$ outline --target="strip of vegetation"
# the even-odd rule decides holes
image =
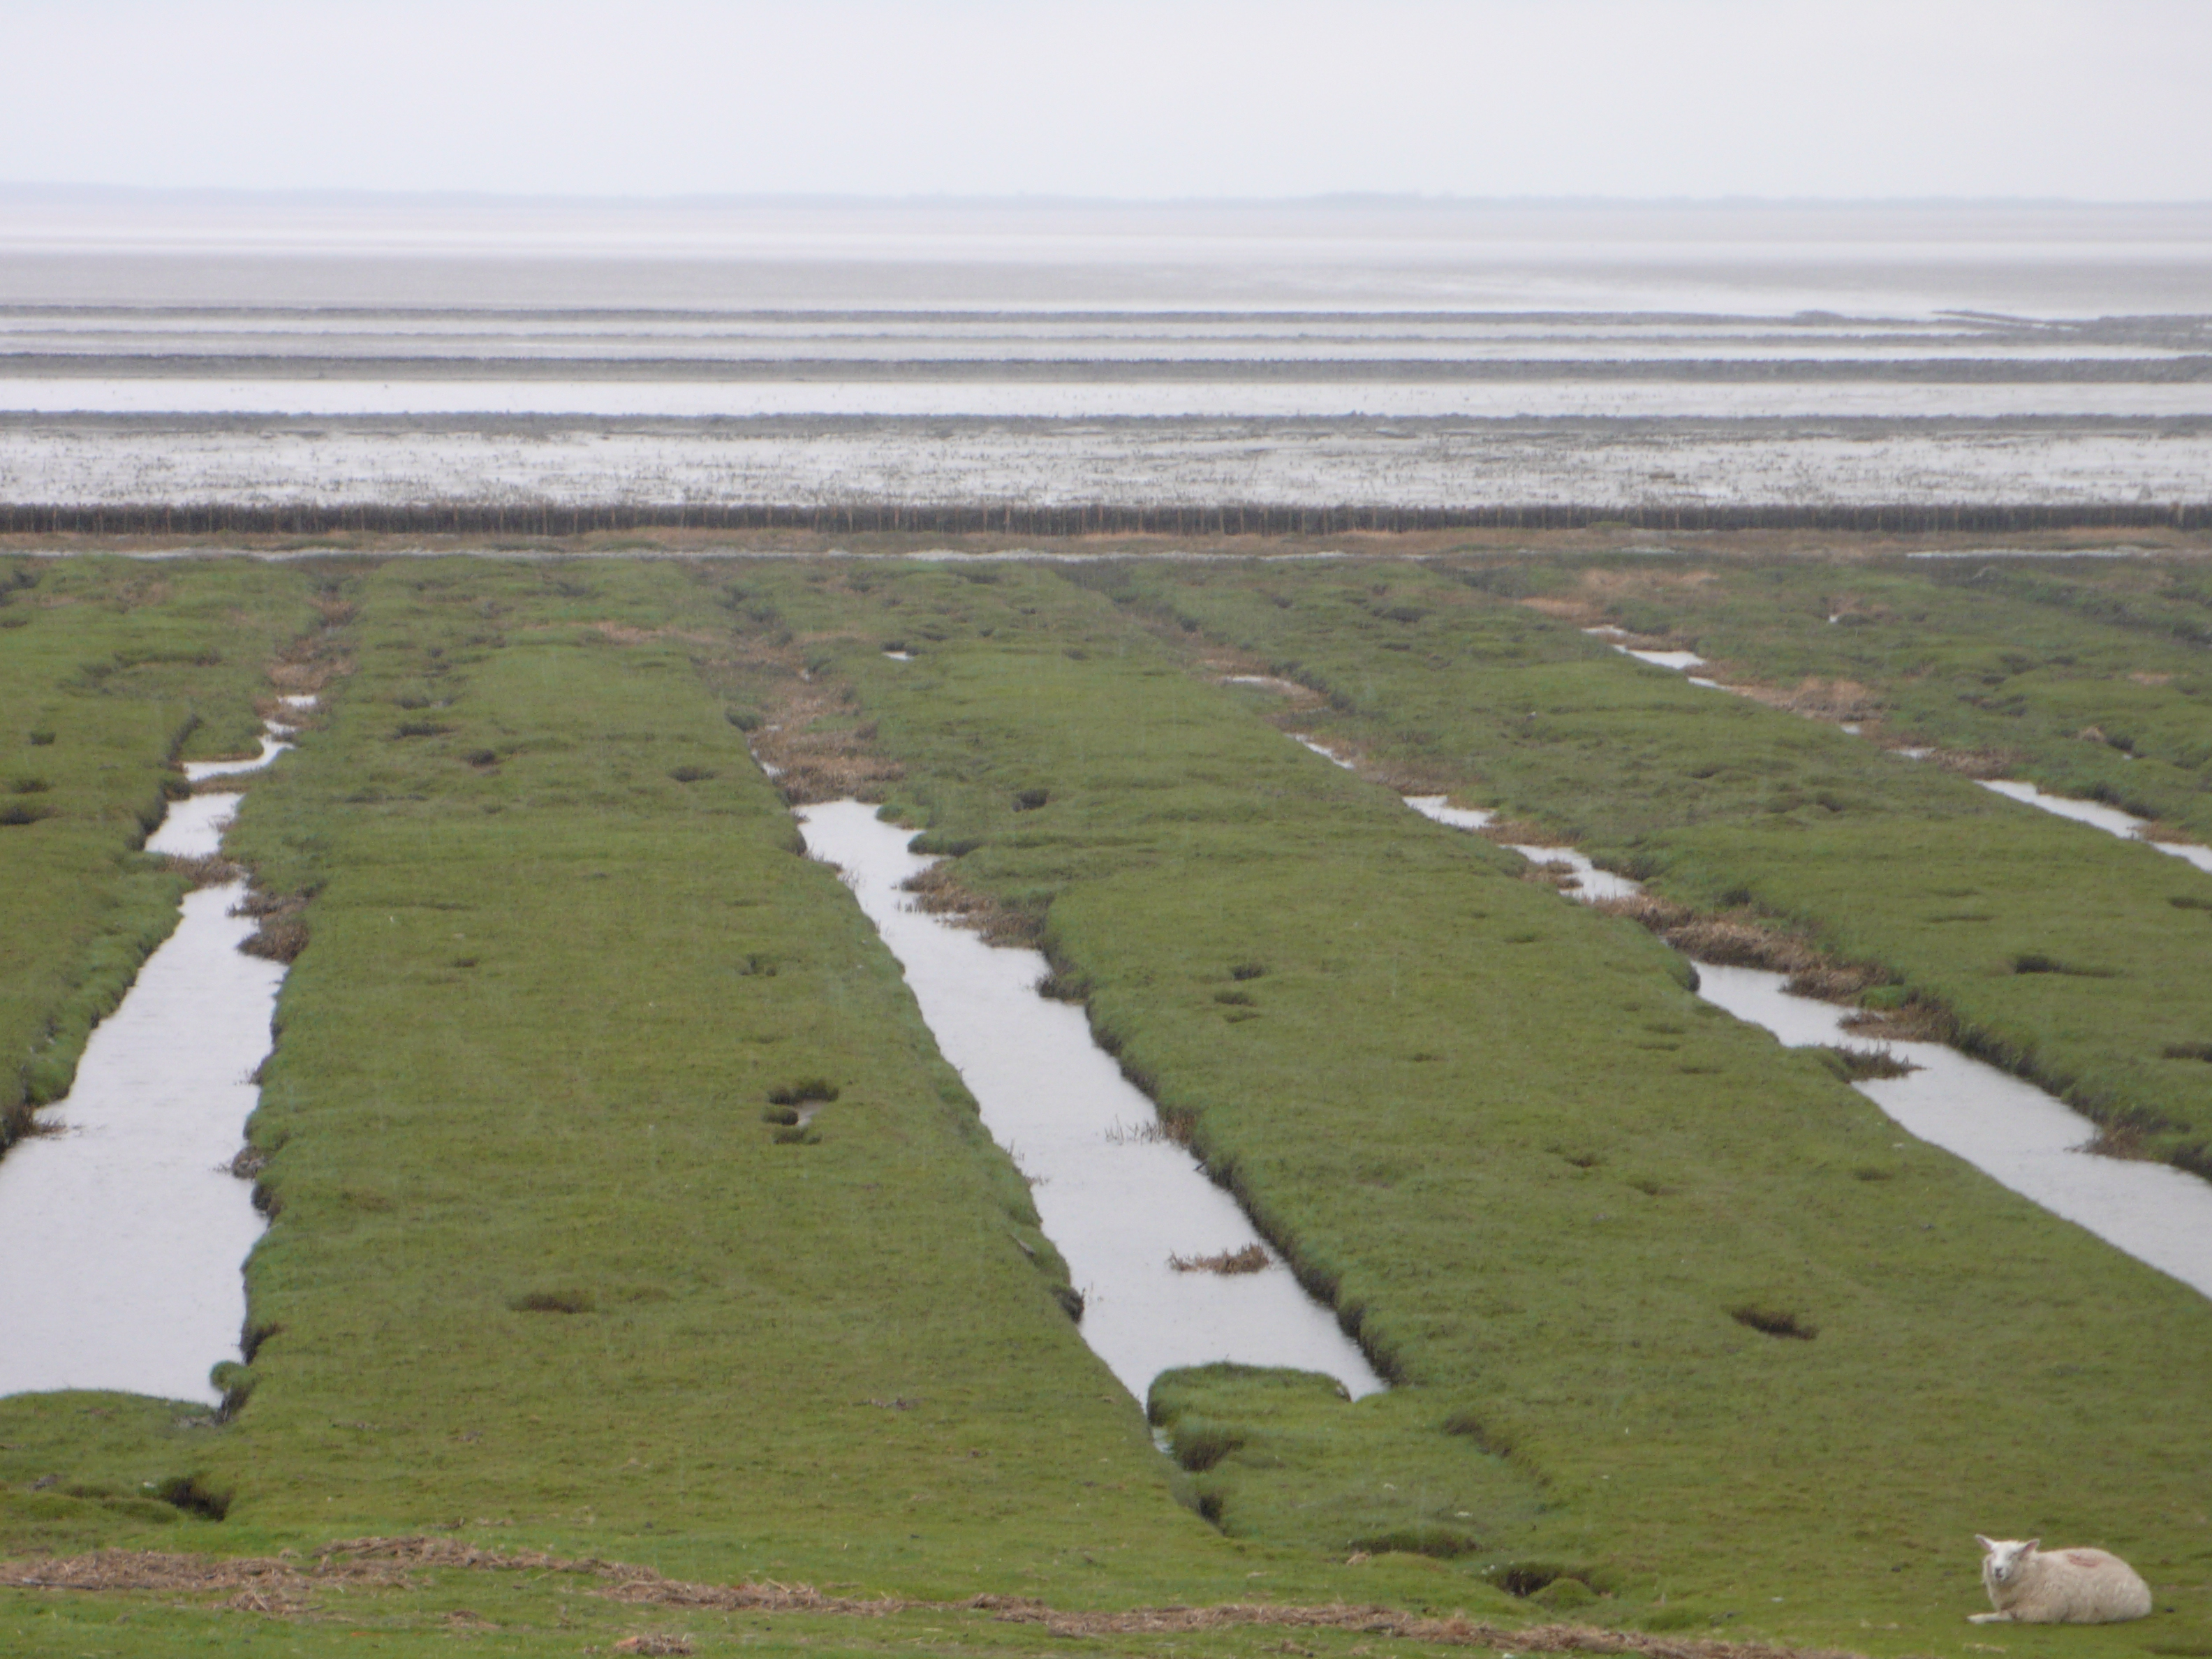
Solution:
[[[2190,1377],[2212,1354],[2203,1301],[1897,1132],[1816,1055],[1791,1054],[1694,1000],[1674,957],[1633,924],[1566,904],[1521,878],[1518,857],[1418,819],[1390,796],[1285,742],[1263,719],[1270,693],[1199,684],[1132,617],[1045,571],[848,568],[746,571],[726,588],[735,628],[763,647],[732,667],[731,688],[756,708],[774,702],[777,635],[826,693],[821,722],[849,736],[872,726],[889,805],[956,859],[961,885],[1036,914],[1059,976],[1085,988],[1094,1030],[1400,1386],[1353,1406],[1268,1374],[1161,1382],[1153,1406],[1190,1454],[1198,1501],[1231,1535],[1425,1559],[1444,1578],[1539,1589],[1565,1577],[1614,1599],[1607,1616],[1697,1622],[1787,1597],[1789,1629],[1838,1639],[1870,1618],[1932,1636],[1969,1516],[1995,1510],[2139,1528],[2142,1550],[2193,1551],[2172,1420],[2212,1416]],[[1242,572],[1207,584],[1302,622],[1300,585],[1353,580],[1348,572],[1269,586]],[[1358,622],[1416,629],[1428,590],[1376,593],[1362,572]],[[1566,649],[1567,679],[1603,694],[1617,667]],[[1769,715],[1751,756],[1824,733]],[[1448,699],[1412,678],[1410,719],[1441,723]],[[1382,669],[1343,702],[1395,714]],[[1744,1309],[1784,1315],[1801,1340],[1741,1322]],[[884,638],[921,642],[908,662],[884,658]],[[1990,1422],[2006,1423],[2005,1456],[1986,1455]],[[1509,635],[1536,619],[1499,606]],[[2130,1400],[2126,1424],[2095,1407]]]
[[[260,725],[255,705],[270,692],[264,669],[285,642],[315,625],[306,577],[256,561],[216,561],[153,568],[124,559],[0,560],[0,1152],[30,1127],[33,1109],[67,1093],[89,1030],[118,1004],[145,957],[173,929],[185,878],[136,852],[184,781],[170,764],[176,757],[254,751]]]
[[[2133,1125],[2167,1161],[2212,1174],[2212,1077],[2163,1058],[2166,1047],[2212,1028],[2212,934],[2186,900],[2205,879],[2184,864],[1997,799],[1960,777],[1906,762],[1830,727],[1686,684],[1680,675],[1635,663],[1580,633],[1581,611],[1562,621],[1515,601],[1554,579],[1549,568],[1487,566],[1463,572],[1399,565],[1293,569],[1129,565],[1088,573],[1133,613],[1160,620],[1194,662],[1218,641],[1315,688],[1328,702],[1298,722],[1364,759],[1370,773],[1540,822],[1613,867],[1656,881],[1669,896],[1706,912],[1747,905],[1796,925],[1834,957],[1877,965],[1921,1003],[1949,1010],[1964,1042],[1988,1059],[2041,1082],[2100,1123]],[[2067,964],[2064,975],[2017,972],[2031,957]]]
[[[2212,666],[2175,611],[2185,613],[2212,639],[2201,562],[2060,562],[1991,560],[1722,562],[1653,571],[1605,562],[1552,567],[1530,584],[1552,613],[1663,637],[1704,654],[1723,681],[1748,683],[1783,704],[1864,725],[1873,739],[1972,758],[1990,775],[2024,777],[2052,793],[2116,805],[2191,839],[2212,840]]]

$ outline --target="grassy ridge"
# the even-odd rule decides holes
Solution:
[[[892,798],[974,886],[1043,915],[1062,981],[1087,989],[1094,1025],[1401,1382],[1392,1394],[1348,1407],[1261,1379],[1184,1375],[1155,1398],[1230,1531],[1335,1548],[1392,1540],[1449,1557],[1448,1574],[1573,1571],[1615,1595],[1608,1616],[1698,1629],[1720,1618],[1825,1641],[1929,1643],[1967,1609],[1960,1542],[1996,1514],[2068,1536],[2097,1532],[2190,1583],[2206,1575],[2193,1448],[2211,1425],[2197,1381],[2212,1356],[2212,1320],[2202,1300],[1896,1132],[1819,1066],[1696,1002],[1648,937],[1522,882],[1496,848],[1431,825],[1269,729],[1253,695],[1203,686],[1107,604],[1040,572],[758,573],[736,583],[734,609],[858,690],[851,720],[907,769]],[[1795,1313],[1814,1340],[1759,1334],[1737,1310]]]
[[[1092,576],[1139,613],[1173,618],[1194,652],[1208,639],[1236,647],[1326,692],[1332,704],[1310,724],[1387,769],[1551,827],[1611,861],[1703,905],[1751,902],[1802,923],[1844,955],[1883,964],[1914,991],[1952,1009],[1982,1048],[2046,1083],[2094,1117],[2140,1130],[2148,1148],[2187,1167],[2212,1170],[2212,1067],[2187,1057],[2212,1026],[2212,883],[2179,861],[2005,801],[1964,779],[1899,759],[1827,726],[1690,685],[1679,675],[1632,662],[1561,623],[1498,595],[1495,571],[1475,572],[1476,586],[1428,568],[1196,571],[1132,566]]]
[[[2103,800],[2205,838],[2212,836],[2212,677],[2202,645],[2131,611],[2091,605],[2063,565],[2057,574],[1995,563],[1948,561],[1905,566],[1792,562],[1654,572],[1592,567],[1559,580],[1554,592],[1589,606],[1590,617],[1680,639],[1715,662],[1724,679],[1749,678],[1789,690],[1806,680],[1858,682],[1873,693],[1890,739],[2004,757],[2013,772],[2056,793]],[[2178,607],[2192,590],[2181,566],[2147,597]],[[2212,617],[2200,604],[2190,608],[2208,625]]]
[[[29,1109],[66,1093],[89,1029],[119,1001],[144,957],[173,927],[181,880],[135,853],[165,811],[164,785],[182,782],[169,765],[175,756],[252,752],[265,665],[282,645],[313,624],[306,582],[297,573],[245,561],[189,565],[154,572],[127,560],[0,560],[0,1151],[27,1124]]]

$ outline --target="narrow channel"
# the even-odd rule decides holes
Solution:
[[[1084,1010],[1038,994],[1048,966],[1040,952],[987,945],[977,934],[914,908],[901,884],[937,861],[908,851],[913,832],[881,821],[872,806],[849,800],[797,809],[810,854],[840,869],[904,973],[940,1049],[976,1098],[986,1127],[1029,1179],[1043,1230],[1066,1260],[1085,1304],[1080,1331],[1113,1373],[1140,1402],[1161,1370],[1221,1360],[1333,1375],[1355,1399],[1386,1387],[1328,1308],[1310,1297],[1272,1249],[1258,1272],[1178,1271],[1170,1262],[1235,1255],[1261,1242],[1235,1198],[1209,1180],[1188,1150],[1164,1137],[1154,1105],[1093,1042]]]
[[[243,880],[189,892],[175,931],[148,959],[119,1006],[91,1032],[69,1095],[37,1115],[38,1133],[16,1144],[0,1168],[0,1395],[61,1389],[111,1390],[213,1403],[221,1397],[208,1376],[216,1363],[238,1357],[246,1307],[241,1266],[266,1224],[252,1204],[250,1184],[228,1171],[258,1094],[252,1075],[272,1046],[271,1016],[285,966],[240,951],[257,923],[230,913],[247,895]],[[218,792],[178,801],[145,845],[147,852],[188,858],[216,854],[241,796]],[[258,770],[283,750],[291,731],[273,722],[255,761],[188,763],[191,781]]]

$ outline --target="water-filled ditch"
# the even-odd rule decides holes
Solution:
[[[2212,1185],[2167,1165],[2100,1157],[2083,1151],[2098,1126],[2041,1089],[1942,1044],[1872,1039],[1843,1030],[1849,1007],[1787,994],[1784,974],[1700,963],[1698,995],[1793,1047],[1832,1046],[1888,1054],[1917,1069],[1899,1077],[1853,1083],[1905,1131],[1959,1157],[2015,1192],[2205,1294],[2212,1297]],[[1514,849],[1535,863],[1565,865],[1574,884],[1561,887],[1562,895],[1585,902],[1639,894],[1640,884],[1595,868],[1586,856],[1571,848],[1522,845]],[[1406,805],[1438,823],[1469,831],[1485,827],[1495,814],[1449,805],[1446,796],[1406,797]]]
[[[809,854],[839,868],[903,971],[940,1049],[976,1098],[985,1125],[1030,1180],[1043,1230],[1063,1255],[1085,1302],[1079,1328],[1092,1348],[1139,1401],[1162,1370],[1218,1361],[1320,1371],[1337,1377],[1355,1399],[1385,1387],[1361,1352],[1271,1250],[1258,1271],[1224,1273],[1170,1265],[1234,1255],[1259,1243],[1255,1228],[1232,1196],[1208,1179],[1189,1151],[1164,1136],[1152,1103],[1093,1042],[1084,1010],[1037,994],[1048,966],[1039,952],[987,945],[977,934],[915,909],[901,884],[936,861],[908,850],[913,832],[880,821],[872,807],[850,800],[799,809]]]
[[[229,1172],[258,1092],[252,1076],[271,1047],[271,1013],[285,967],[240,951],[256,922],[230,914],[247,894],[243,880],[200,888],[185,896],[176,930],[146,961],[122,1003],[91,1032],[69,1095],[38,1115],[40,1133],[15,1145],[0,1167],[0,1395],[66,1389],[100,1389],[215,1402],[210,1368],[238,1355],[246,1307],[241,1266],[265,1224],[252,1204],[250,1183]],[[216,853],[240,796],[205,793],[176,802],[145,846],[149,852],[192,859]],[[256,761],[190,764],[193,779],[253,771],[284,749],[275,723]]]

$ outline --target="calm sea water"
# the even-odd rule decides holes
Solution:
[[[620,204],[185,197],[0,191],[0,496],[16,501],[530,499],[823,499],[881,492],[911,499],[1134,499],[1171,474],[1198,498],[1346,501],[1760,500],[2203,499],[2212,462],[2212,208],[1478,205],[1385,201],[1295,204]],[[1258,460],[1218,466],[1221,422],[1319,423],[1344,441],[1305,475],[1270,483],[1281,443],[1243,434]],[[1011,471],[989,485],[926,422],[1024,432]],[[576,443],[659,422],[644,467],[600,468]],[[859,462],[826,477],[803,421],[834,417]],[[566,448],[498,452],[463,441],[520,422]],[[1419,453],[1376,422],[1452,422],[1460,437]],[[1469,470],[1467,433],[1494,429],[1496,465]],[[1885,442],[1878,466],[1837,444]],[[1085,422],[1158,423],[1096,438]],[[1607,453],[1601,487],[1577,458]]]

